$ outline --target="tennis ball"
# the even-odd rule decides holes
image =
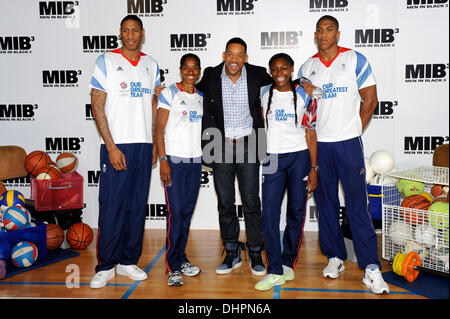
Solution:
[[[428,209],[428,211],[433,212],[428,214],[428,220],[431,226],[438,228],[439,228],[443,227],[448,230],[449,228],[449,203],[447,202],[434,202]]]
[[[417,181],[412,180],[400,179],[397,184],[398,191],[405,197],[407,197],[411,195],[420,195],[423,191],[424,193],[424,183]]]

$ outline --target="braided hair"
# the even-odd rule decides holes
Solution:
[[[269,69],[275,61],[279,59],[285,59],[292,67],[294,66],[294,62],[292,58],[287,54],[283,53],[280,53],[273,56],[272,57],[269,61]],[[290,76],[289,82],[291,89],[293,93],[294,104],[295,118],[295,125],[297,126],[298,122],[297,107],[297,95],[296,91],[295,84],[291,77]],[[273,93],[273,90],[275,86],[275,84],[271,84],[269,91],[269,97],[268,104],[266,112],[266,124],[268,128],[268,118],[267,116],[272,102]]]

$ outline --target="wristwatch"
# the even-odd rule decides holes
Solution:
[[[320,170],[319,169],[319,166],[318,165],[316,166],[312,166],[310,167],[316,171]]]
[[[167,156],[161,156],[160,158],[159,156],[159,161],[162,162],[163,161],[168,160]]]

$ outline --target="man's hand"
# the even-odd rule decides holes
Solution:
[[[322,97],[323,91],[321,88],[317,87],[310,83],[306,82],[299,83],[301,84],[307,94],[312,98],[318,100]]]
[[[152,165],[156,164],[157,160],[157,151],[155,146],[153,147],[152,160]]]
[[[165,89],[165,86],[159,85],[160,86],[156,86],[155,89],[155,94],[158,99],[159,97],[159,95],[162,91],[163,90]]]
[[[164,185],[169,185],[171,182],[171,168],[169,162],[168,164],[168,160],[163,160],[165,161],[160,162],[160,177]]]
[[[315,169],[311,169],[309,175],[308,173],[307,190],[308,190],[307,195],[308,195],[316,190],[318,185],[318,174],[316,170]]]
[[[121,152],[119,148],[115,147],[113,149],[109,150],[109,159],[111,164],[114,168],[115,169],[119,171],[127,169],[125,155]]]

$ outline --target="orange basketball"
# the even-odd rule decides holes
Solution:
[[[48,223],[46,227],[47,227],[47,249],[50,250],[54,250],[60,247],[64,240],[64,233],[60,226],[56,224],[52,223]]]
[[[62,173],[61,172],[58,168],[51,166],[45,166],[38,171],[35,176],[36,180],[44,180],[60,178],[62,177]]]
[[[80,250],[85,249],[89,246],[93,239],[93,233],[91,228],[86,224],[81,222],[71,225],[67,231],[66,236],[67,241],[71,247],[76,250]]]
[[[434,185],[431,189],[431,195],[435,198],[444,193],[443,185]]]
[[[423,210],[427,210],[432,203],[425,197],[421,195],[411,195],[402,200],[401,206],[404,207]],[[416,225],[421,224],[427,220],[427,214],[409,210],[402,210],[403,216],[406,222],[410,224]]]
[[[34,176],[35,176],[38,171],[42,168],[46,166],[51,162],[51,158],[50,157],[47,153],[43,151],[38,150],[32,152],[28,154],[25,160],[25,167],[28,172],[29,173]]]
[[[64,152],[57,156],[56,163],[57,167],[61,170],[62,173],[70,173],[76,170],[78,165],[78,161],[77,157],[73,154],[68,152]]]

